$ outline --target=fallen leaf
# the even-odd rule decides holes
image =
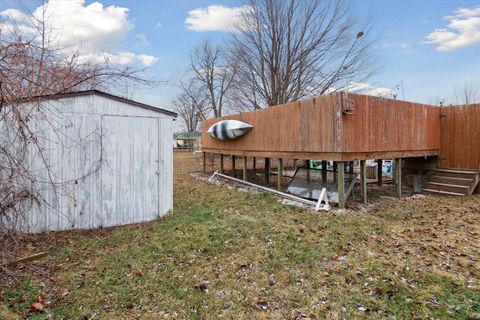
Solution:
[[[40,293],[37,297],[37,301],[40,303],[44,303],[47,299],[47,297],[45,295],[41,294]]]
[[[34,303],[30,306],[31,310],[35,311],[36,312],[41,311],[43,308],[43,304],[38,302]]]
[[[140,276],[144,276],[144,272],[140,269],[136,271],[135,274],[135,275]]]

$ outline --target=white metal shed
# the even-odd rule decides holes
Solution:
[[[59,116],[52,122],[39,121],[35,124],[45,145],[46,161],[39,159],[39,155],[33,151],[29,164],[39,176],[43,176],[44,185],[39,186],[44,200],[41,205],[32,204],[27,216],[20,224],[20,229],[29,232],[37,232],[55,230],[100,228],[153,220],[163,216],[173,208],[173,153],[171,139],[173,132],[173,122],[177,114],[173,112],[123,98],[95,90],[91,90],[41,98]],[[46,169],[45,162],[50,169]]]

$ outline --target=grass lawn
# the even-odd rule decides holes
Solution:
[[[175,178],[174,213],[159,221],[98,231],[51,233],[32,238],[26,248],[32,251],[50,249],[50,256],[34,263],[36,272],[17,270],[21,283],[4,285],[0,297],[4,304],[19,314],[36,319],[50,318],[83,319],[307,319],[342,318],[401,319],[480,318],[480,195],[463,198],[424,197],[374,203],[367,212],[316,213],[295,207],[281,206],[272,195],[240,192],[196,181],[186,173],[200,168],[200,159],[179,154],[175,160]],[[41,312],[32,312],[29,307],[40,298],[44,308]]]

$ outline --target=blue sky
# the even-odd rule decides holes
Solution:
[[[364,0],[351,2],[356,14],[359,18],[373,17],[375,22],[374,35],[379,37],[376,50],[381,66],[377,72],[368,82],[376,86],[393,88],[403,80],[406,100],[428,103],[433,103],[437,97],[447,98],[447,102],[454,102],[454,91],[466,84],[480,87],[480,10],[473,12],[474,8],[480,8],[480,1],[383,1]],[[198,1],[194,0],[164,1],[120,1],[98,0],[103,6],[101,16],[115,25],[103,39],[99,34],[96,44],[108,43],[108,52],[120,60],[119,52],[129,52],[122,56],[125,63],[131,63],[143,66],[147,65],[148,73],[159,79],[166,80],[168,84],[149,89],[136,89],[133,95],[134,99],[163,107],[169,108],[170,102],[176,91],[175,86],[182,77],[187,66],[190,52],[193,47],[205,38],[221,42],[229,35],[225,31],[193,31],[186,28],[185,21],[192,10],[217,5],[234,9],[243,5],[244,1]],[[446,19],[455,15],[460,24],[471,23],[466,26],[467,33],[452,40],[443,40],[434,45],[425,43],[427,36],[437,29],[448,29],[436,34],[437,40],[449,36],[449,32],[460,32],[447,27],[453,21]],[[51,0],[64,3],[62,15],[71,8],[73,17],[80,16],[93,1],[67,1]],[[15,1],[1,1],[0,12],[17,6]],[[26,2],[31,11],[40,5],[41,1]],[[473,10],[459,14],[459,7]],[[439,51],[438,48],[443,44],[448,51]],[[106,10],[111,6],[119,10]],[[68,24],[72,17],[64,19]],[[114,19],[109,20],[109,13]],[[95,38],[96,32],[91,33]]]

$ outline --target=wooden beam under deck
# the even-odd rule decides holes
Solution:
[[[372,159],[389,159],[414,157],[435,156],[439,155],[439,149],[425,150],[415,150],[393,151],[358,152],[352,153],[345,152],[331,153],[305,152],[286,152],[264,151],[231,150],[225,149],[226,150],[204,148],[203,151],[212,153],[251,157],[276,158],[310,160],[312,159],[317,160],[342,161],[367,160]]]

